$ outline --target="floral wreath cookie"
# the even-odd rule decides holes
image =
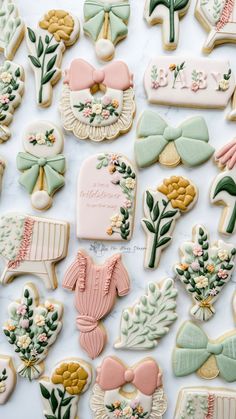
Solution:
[[[0,49],[4,54],[5,58],[8,60],[13,60],[15,54],[23,39],[25,30],[25,26],[20,16],[19,15],[18,10],[15,4],[12,0],[0,0],[0,29],[1,33],[0,42]]]
[[[10,61],[5,61],[3,65],[0,68],[0,143],[7,141],[11,135],[10,130],[8,127],[12,121],[14,112],[16,108],[20,105],[24,91],[24,71],[22,67]]]
[[[120,329],[120,336],[114,346],[117,349],[144,350],[154,349],[162,338],[169,332],[169,326],[177,319],[176,308],[177,291],[175,287],[172,279],[166,279],[161,287],[155,283],[149,283],[147,293],[141,297],[137,303],[131,308],[125,309],[122,314]]]
[[[174,373],[176,377],[181,377],[189,375],[195,372],[203,379],[214,379],[219,375],[228,382],[236,382],[236,354],[235,350],[236,340],[236,334],[235,330],[231,332],[226,333],[216,340],[210,340],[203,330],[199,327],[197,323],[186,321],[181,327],[177,335],[176,342],[176,348],[174,349],[172,361]]]
[[[172,176],[164,181],[156,190],[149,189],[145,191],[144,202],[144,212],[145,218],[142,219],[142,225],[147,237],[147,243],[144,263],[144,267],[150,269],[156,269],[159,263],[162,251],[170,244],[177,219],[184,213],[192,209],[196,202],[198,197],[198,191],[196,187],[192,182],[185,178],[180,176]]]
[[[61,77],[61,62],[66,48],[74,44],[78,39],[80,31],[80,26],[78,18],[63,10],[56,10],[52,9],[40,20],[38,29],[27,28],[26,39],[29,52],[28,58],[35,76],[36,90],[36,98],[38,106],[43,107],[47,107],[51,105],[52,99],[52,87],[58,82]]]
[[[210,193],[210,197],[211,203],[215,203],[221,205],[225,207],[222,213],[221,219],[219,225],[219,229],[220,233],[229,235],[234,233],[236,229],[236,138],[234,140],[222,147],[215,155],[215,160],[218,165],[223,171],[218,175],[216,177],[211,187]]]
[[[63,126],[68,131],[72,131],[77,138],[82,139],[89,139],[94,141],[111,140],[127,132],[131,129],[135,112],[135,108],[133,84],[133,76],[124,62],[120,61],[116,61],[107,65],[101,69],[97,70],[87,62],[81,59],[75,59],[66,73],[60,107]],[[99,98],[92,96],[99,91],[104,92],[103,96]]]
[[[99,59],[107,61],[113,58],[115,51],[115,45],[121,40],[127,36],[128,31],[127,26],[130,13],[130,7],[129,0],[85,0],[84,7],[84,17],[85,21],[83,27],[85,34],[89,36],[95,43],[95,48],[96,54]]]
[[[45,210],[51,207],[53,201],[52,197],[57,190],[64,186],[65,182],[63,175],[65,171],[65,166],[66,164],[64,155],[60,154],[63,151],[64,141],[63,135],[59,128],[50,122],[44,121],[38,121],[29,125],[26,130],[23,137],[23,145],[26,152],[19,152],[17,156],[17,168],[24,173],[20,177],[19,182],[27,191],[31,196],[31,202],[33,207],[38,210]]]
[[[11,357],[3,355],[0,354],[0,405],[1,405],[5,404],[14,390],[15,389],[16,381],[16,373],[13,362]]]
[[[113,419],[118,417],[126,419],[133,417],[139,419],[143,418],[148,419],[162,419],[163,416],[167,409],[167,399],[163,389],[162,380],[162,374],[156,362],[151,358],[146,358],[131,368],[127,368],[122,361],[115,357],[106,357],[103,361],[101,365],[97,370],[97,375],[96,382],[93,388],[93,393],[90,403],[91,408],[94,413],[94,419]],[[128,383],[132,388],[128,391],[125,387]]]
[[[42,279],[48,289],[53,289],[57,288],[57,279],[55,271],[55,264],[66,257],[69,237],[69,226],[67,222],[57,220],[35,217],[18,213],[14,213],[0,217],[0,256],[7,262],[1,275],[0,282],[5,285],[11,282],[17,276],[24,274],[29,274],[34,275]]]
[[[198,320],[205,321],[209,320],[215,313],[214,303],[218,298],[221,291],[231,278],[235,267],[235,258],[236,250],[235,246],[224,242],[221,239],[210,246],[209,239],[209,235],[205,227],[198,225],[193,229],[193,241],[184,243],[180,249],[181,263],[176,265],[174,269],[177,276],[185,287],[187,292],[191,295],[195,305],[191,310],[191,315]]]
[[[203,52],[209,53],[213,50],[214,46],[226,43],[236,43],[236,4],[234,0],[224,0],[220,1],[214,0],[198,0],[196,6],[195,11],[195,15],[201,24],[209,33],[208,37],[204,44],[203,48]]]
[[[92,378],[92,369],[90,365],[84,361],[77,358],[68,358],[58,363],[52,373],[50,377],[44,377],[39,381],[40,387],[41,397],[43,404],[43,413],[46,419],[78,419],[77,413],[79,398],[90,386]]]
[[[63,314],[63,306],[59,303],[53,300],[48,300],[42,305],[39,304],[39,295],[36,287],[32,283],[28,283],[24,286],[21,300],[11,303],[8,308],[9,314],[9,319],[3,330],[10,344],[14,346],[14,350],[19,356],[22,362],[17,371],[20,376],[32,380],[37,378],[44,372],[44,365],[43,361],[47,356],[49,348],[55,341],[62,327],[61,319]]]
[[[214,148],[208,143],[209,139],[209,135],[207,126],[205,120],[200,116],[189,118],[176,128],[170,127],[161,116],[152,111],[144,111],[138,122],[137,129],[137,137],[134,148],[137,163],[139,167],[143,168],[157,162],[168,167],[175,167],[182,162],[185,166],[193,167],[203,163],[209,159],[214,152]]]
[[[176,49],[178,43],[179,33],[179,22],[180,18],[186,14],[190,4],[190,0],[146,0],[144,12],[144,16],[149,25],[154,25],[162,22],[162,31],[163,45],[166,50],[172,50]]]

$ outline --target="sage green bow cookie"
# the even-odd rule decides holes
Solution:
[[[138,166],[143,168],[153,164],[158,161],[161,154],[167,145],[173,142],[177,152],[180,157],[183,164],[192,167],[205,162],[210,158],[214,151],[214,148],[208,143],[209,139],[209,135],[207,126],[205,120],[199,116],[190,118],[183,122],[178,128],[169,127],[165,120],[156,113],[151,111],[144,111],[138,123],[137,130],[137,139],[135,143],[135,155]]]
[[[25,172],[20,176],[19,182],[28,192],[30,195],[34,189],[38,179],[40,171],[40,167],[42,167],[44,171],[47,187],[47,191],[50,196],[58,189],[64,186],[65,182],[64,178],[62,174],[65,170],[65,157],[60,154],[56,156],[47,158],[39,158],[32,155],[28,153],[19,152],[17,156],[17,166],[18,170]]]
[[[187,321],[180,330],[177,337],[176,346],[173,355],[173,369],[176,376],[180,377],[188,375],[199,370],[209,358],[214,355],[219,373],[227,382],[232,382],[236,381],[236,332],[230,336],[226,336],[226,337],[217,342],[210,342],[204,331],[196,324]]]

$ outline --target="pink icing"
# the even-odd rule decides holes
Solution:
[[[208,397],[208,411],[206,417],[206,419],[213,419],[214,412],[215,400],[215,395],[213,394],[209,394]]]
[[[221,16],[218,22],[217,23],[216,28],[218,31],[220,30],[229,22],[231,14],[232,14],[234,6],[234,0],[226,0],[225,5],[222,12]]]
[[[108,259],[103,265],[98,265],[94,264],[91,258],[83,251],[79,251],[76,259],[69,268],[66,273],[63,282],[63,287],[70,290],[75,290],[75,302],[79,315],[77,318],[77,326],[80,332],[80,343],[82,347],[92,359],[98,356],[102,351],[106,341],[106,333],[104,328],[100,327],[100,320],[108,314],[114,306],[116,295],[123,296],[129,292],[130,288],[130,284],[128,274],[121,261],[121,255],[117,254]]]
[[[220,149],[215,155],[216,160],[223,166],[228,166],[226,167],[230,170],[233,169],[236,163],[236,139],[233,140]]]
[[[129,71],[128,67],[124,62],[120,61],[116,61],[106,66],[100,70],[96,70],[94,67],[84,60],[80,59],[76,59],[72,61],[69,70],[66,70],[66,75],[64,83],[69,85],[70,90],[75,91],[86,89],[90,88],[97,84],[102,84],[107,87],[114,89],[121,90],[126,90],[133,86],[133,75]]]
[[[20,263],[24,261],[28,254],[32,239],[32,235],[34,223],[33,219],[29,217],[27,217],[24,222],[23,232],[23,236],[18,253],[15,259],[11,261],[8,262],[8,269],[16,269],[20,264]]]

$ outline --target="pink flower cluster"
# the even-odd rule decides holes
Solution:
[[[17,314],[23,316],[27,313],[27,306],[25,304],[21,304],[21,306],[20,304],[16,311]]]
[[[199,257],[203,255],[203,250],[201,246],[197,244],[193,246],[193,253],[194,255]]]

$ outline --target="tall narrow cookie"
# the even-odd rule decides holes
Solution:
[[[74,44],[78,40],[80,29],[78,18],[63,10],[51,10],[40,20],[38,29],[27,28],[26,39],[29,52],[29,61],[35,76],[36,92],[36,100],[39,107],[47,107],[51,105],[52,97],[52,88],[59,80],[61,76],[61,69],[60,69],[64,51],[68,47]]]
[[[7,60],[13,60],[16,52],[23,39],[24,35],[25,26],[20,16],[17,8],[13,0],[0,0],[0,29],[1,33],[0,42],[0,50],[4,55]]]
[[[31,283],[26,283],[23,289],[21,301],[16,301],[10,304],[8,309],[9,313],[9,319],[3,330],[10,344],[13,345],[15,352],[20,356],[21,363],[17,371],[20,376],[32,380],[37,378],[44,372],[44,365],[43,361],[47,356],[49,347],[54,343],[61,329],[62,325],[63,305],[53,300],[48,300],[43,304],[39,304],[39,295],[36,287]]]
[[[14,390],[16,383],[16,373],[12,359],[10,356],[2,355],[0,353],[0,405],[1,405],[5,404]]]

